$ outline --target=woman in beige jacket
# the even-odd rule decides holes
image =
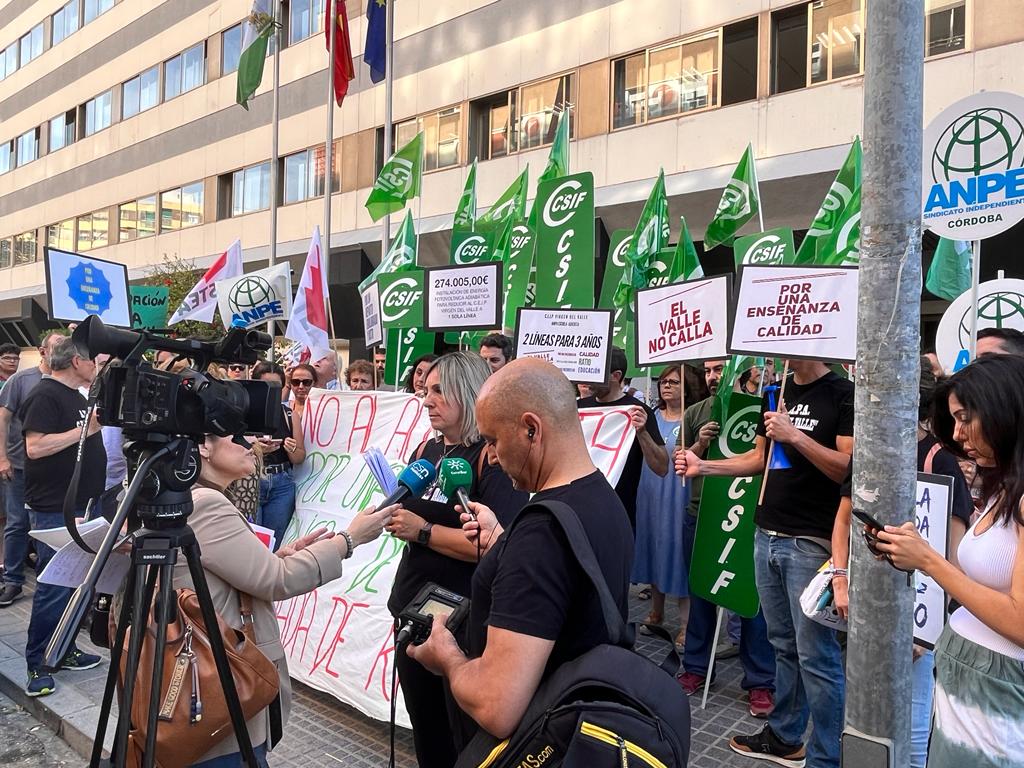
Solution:
[[[299,539],[273,553],[254,535],[245,518],[222,494],[229,483],[252,473],[255,459],[251,448],[232,439],[208,435],[199,448],[202,466],[199,484],[193,490],[194,511],[188,520],[202,551],[202,562],[215,609],[222,619],[232,627],[241,628],[239,593],[245,592],[253,597],[253,626],[258,647],[279,669],[282,719],[286,723],[290,705],[291,689],[285,655],[272,602],[303,594],[342,575],[342,561],[351,555],[352,548],[375,539],[389,520],[396,506],[375,510],[371,507],[357,514],[347,529],[336,536],[322,529]],[[194,766],[204,768],[225,768],[243,765],[237,742],[232,734],[202,757]],[[265,764],[265,753],[270,747],[269,708],[247,721],[249,734],[261,762]],[[174,588],[194,588],[187,566],[182,558],[175,567]]]

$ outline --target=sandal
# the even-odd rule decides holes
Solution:
[[[652,611],[647,616],[640,624],[639,629],[640,633],[646,635],[652,635],[651,631],[644,625],[651,624],[649,625],[661,626],[664,619],[663,615]]]
[[[652,596],[651,590],[650,586],[645,586],[639,590],[637,594],[637,599],[642,600],[650,600]]]
[[[683,650],[685,645],[686,628],[684,626],[679,632],[675,638],[675,645],[679,650]]]

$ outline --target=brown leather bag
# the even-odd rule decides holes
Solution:
[[[234,734],[196,592],[179,588],[177,595],[177,617],[168,625],[158,716],[155,764],[161,768],[177,768],[191,765],[226,738]],[[257,648],[252,628],[252,603],[249,595],[240,592],[240,608],[244,630],[231,628],[218,616],[218,632],[223,641],[231,672],[246,722],[274,702],[279,693],[278,668]],[[154,615],[143,640],[131,711],[131,727],[127,754],[127,766],[141,765],[146,738],[146,729],[156,637]],[[131,628],[126,636],[120,671],[122,686]]]

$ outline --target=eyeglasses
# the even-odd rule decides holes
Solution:
[[[20,362],[20,356],[16,355],[1,355],[0,360],[7,362]]]
[[[245,371],[247,366],[243,365],[237,364],[232,364],[228,366],[229,370],[234,371]]]
[[[662,380],[658,383],[663,386],[671,386],[675,387],[680,386],[680,380]]]
[[[313,379],[291,379],[291,386],[296,388],[303,387],[312,387],[313,383]]]

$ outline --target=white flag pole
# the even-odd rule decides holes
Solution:
[[[272,137],[270,177],[270,244],[268,266],[272,267],[276,265],[277,249],[278,200],[277,192],[279,180],[279,112],[281,25],[281,1],[275,0],[273,12],[274,25],[272,35],[274,46],[273,70],[272,111]],[[267,331],[273,340],[275,336],[275,320],[268,320]],[[269,362],[274,362],[274,348],[273,342],[268,352]]]
[[[333,141],[335,104],[334,81],[334,72],[337,23],[337,0],[328,0],[330,9],[330,26],[328,35],[327,100],[327,113],[325,147],[324,231],[321,241],[321,261],[328,285],[324,296],[328,326],[327,335],[330,354],[336,354],[331,343],[334,332],[334,324],[329,290],[330,272],[329,266],[331,247],[331,210],[333,186]],[[341,368],[335,365],[338,386],[341,390]]]
[[[976,360],[978,327],[980,271],[981,240],[973,240],[972,245],[972,273],[971,296],[970,335],[970,345],[969,352],[971,361]]]
[[[707,674],[705,681],[701,707],[702,710],[706,709],[706,706],[713,673],[717,646],[724,614],[724,609],[719,605],[717,612],[716,624],[713,639]]]

